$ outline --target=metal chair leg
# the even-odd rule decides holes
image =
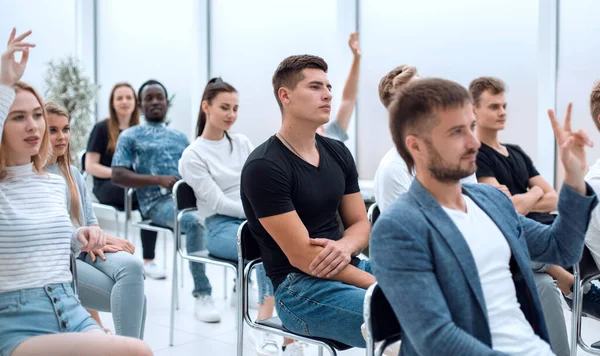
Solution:
[[[174,245],[173,262],[172,289],[170,315],[170,339],[169,346],[173,346],[174,340],[174,327],[175,309],[179,309],[179,297],[177,287],[177,280],[178,276],[177,265],[177,249]],[[176,242],[176,239],[173,240]],[[165,263],[166,265],[166,258]]]
[[[227,273],[228,267],[224,267],[224,276],[223,285],[224,295],[224,299],[227,299]]]
[[[573,289],[572,310],[571,333],[571,356],[576,356],[578,347],[579,329],[580,329],[579,324],[581,320],[581,316],[579,312],[579,294],[581,293],[580,284],[580,280],[579,265],[575,264],[573,267],[573,272],[574,280]]]

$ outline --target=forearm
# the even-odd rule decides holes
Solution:
[[[371,227],[369,221],[361,221],[354,224],[347,229],[344,233],[344,235],[341,240],[350,246],[351,250],[351,255],[356,256],[361,253],[368,244]]]
[[[113,168],[111,178],[113,183],[117,185],[121,186],[125,188],[143,188],[149,186],[154,186],[159,185],[158,176],[150,175],[146,175],[138,174],[128,169],[124,168]]]
[[[361,288],[366,289],[375,282],[375,277],[369,273],[359,269],[349,263],[344,269],[337,274],[329,278],[322,277],[324,279],[335,280]],[[311,263],[323,249],[322,247],[308,244],[303,248],[299,248],[293,256],[287,256],[293,266],[299,269],[303,272],[309,275],[313,275],[309,268]]]
[[[552,191],[545,194],[543,196],[531,209],[532,212],[538,212],[547,213],[552,212],[557,210],[558,196],[556,192]]]
[[[86,166],[86,171],[93,176],[97,178],[104,179],[111,179],[112,175],[112,169],[99,163],[87,163]]]
[[[245,214],[241,202],[233,201],[235,200],[230,199],[223,195],[221,199],[215,204],[214,209],[218,215],[222,215],[229,216],[241,219],[245,219]]]
[[[354,56],[351,68],[344,87],[342,96],[342,100],[350,100],[357,101],[357,96],[359,79],[360,65],[360,56]]]
[[[542,197],[542,195],[536,190],[530,190],[526,193],[513,195],[511,198],[515,207],[519,214],[523,215],[527,215]]]

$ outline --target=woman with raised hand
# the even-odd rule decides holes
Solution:
[[[133,256],[134,247],[129,241],[106,234],[106,244],[103,248],[80,254],[77,260],[77,272],[80,300],[85,307],[95,311],[91,313],[95,320],[102,326],[97,311],[112,312],[117,335],[143,338],[145,316],[144,273],[141,261]],[[71,165],[70,134],[70,119],[68,111],[55,102],[47,102],[44,107],[47,118],[51,153],[46,168],[48,172],[62,176],[67,184],[67,205],[72,221],[78,226],[98,226],[98,221],[93,211],[92,202],[85,180],[77,168]],[[107,334],[111,331],[103,328]]]
[[[131,338],[105,335],[79,302],[71,287],[70,251],[87,252],[104,247],[105,239],[103,232],[95,226],[75,229],[70,219],[65,202],[65,182],[61,177],[44,172],[43,167],[47,159],[48,145],[47,121],[43,109],[42,100],[32,87],[19,81],[23,74],[33,45],[23,41],[32,31],[17,36],[14,28],[10,35],[6,51],[1,55],[0,70],[0,320],[0,354],[16,356],[37,354],[52,355],[152,355],[151,350],[141,341]],[[14,57],[16,52],[22,52],[22,58],[17,62]]]

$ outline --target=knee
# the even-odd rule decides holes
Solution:
[[[144,277],[144,270],[143,266],[142,261],[134,256],[124,252],[122,253],[127,255],[124,255],[121,261],[119,268],[118,276],[128,276],[129,278],[133,278],[137,280],[143,281]]]
[[[181,225],[184,230],[188,231],[192,229],[197,229],[203,231],[204,229],[200,222],[199,218],[197,214],[193,214],[189,213],[183,216],[181,220]]]
[[[152,356],[153,354],[152,350],[147,344],[140,340],[131,338],[127,338],[126,344],[123,351],[124,351],[123,355],[133,355],[148,356]]]
[[[536,278],[536,286],[538,293],[540,297],[548,295],[553,293],[558,295],[558,293],[554,280],[548,275],[544,274],[540,278]]]

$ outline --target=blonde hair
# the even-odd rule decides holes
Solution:
[[[388,108],[393,100],[395,95],[399,90],[402,87],[418,74],[416,67],[407,65],[400,65],[389,72],[381,79],[378,87],[380,100],[385,107]]]
[[[594,122],[599,131],[600,129],[600,124],[599,120],[600,112],[600,81],[596,81],[590,95],[590,111]]]
[[[46,128],[45,132],[43,133],[39,151],[36,155],[31,156],[31,161],[36,172],[41,173],[43,172],[43,168],[47,163],[49,152],[49,140],[47,127],[48,123],[46,115],[42,112],[43,117]],[[18,94],[19,92],[24,91],[32,93],[36,98],[41,106],[43,106],[43,101],[41,97],[33,87],[23,82],[18,82],[12,85],[13,90]],[[8,149],[7,145],[0,145],[0,181],[6,177],[7,158],[8,152],[5,151]],[[5,135],[6,131],[2,134]]]
[[[83,226],[80,210],[81,204],[79,191],[71,170],[71,155],[70,142],[68,142],[66,152],[61,156],[57,157],[57,163],[61,172],[63,173],[69,190],[70,212],[71,219],[74,224],[78,223],[79,226]],[[62,116],[66,117],[70,123],[70,116],[67,110],[57,103],[50,101],[44,105],[44,109],[47,116],[51,115]]]

